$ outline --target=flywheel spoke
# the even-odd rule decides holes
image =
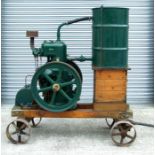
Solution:
[[[58,75],[57,77],[57,81],[58,83],[61,79],[62,74],[62,70],[59,69]]]
[[[51,99],[50,104],[53,104],[55,100],[56,96],[56,92],[53,92],[52,98]]]
[[[54,84],[54,82],[50,76],[47,74],[45,73],[43,74],[46,79],[52,84]]]
[[[49,87],[42,88],[37,91],[39,92],[44,92],[48,91],[52,89],[50,85]]]
[[[73,80],[71,81],[62,83],[61,86],[62,87],[64,87],[70,85],[75,84],[75,80]]]
[[[31,81],[31,85],[32,95],[34,97],[34,101],[42,108],[45,110],[52,112],[60,112],[68,110],[72,108],[77,102],[80,98],[81,91],[82,87],[81,83],[81,79],[79,75],[80,74],[76,68],[72,67],[72,65],[68,64],[69,63],[58,61],[54,61],[56,62],[50,62],[38,68],[33,77]]]
[[[62,95],[70,101],[71,101],[71,99],[61,88],[60,92]]]

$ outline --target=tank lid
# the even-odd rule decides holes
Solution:
[[[92,8],[92,10],[103,8],[104,9],[128,9],[130,8],[126,8],[122,7],[124,8],[120,7],[109,7],[111,6],[104,7],[102,4],[100,7]]]

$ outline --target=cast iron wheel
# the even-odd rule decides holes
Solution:
[[[112,125],[113,126],[116,121],[115,119],[111,118],[105,118],[107,124],[110,129],[111,129]]]
[[[26,143],[29,140],[31,132],[31,128],[29,124],[26,120],[22,119],[18,119],[13,121],[7,126],[6,131],[6,135],[7,137],[12,143],[17,144],[22,144]]]
[[[114,143],[119,146],[127,146],[133,142],[135,140],[136,136],[136,130],[134,126],[128,121],[119,121],[117,122],[113,125],[111,129],[110,134]]]
[[[70,109],[75,106],[80,97],[81,91],[81,79],[77,71],[71,66],[70,65],[63,62],[52,62],[47,64],[46,64],[38,69],[34,75],[32,79],[31,86],[32,94],[34,99],[39,106],[48,111],[55,112],[61,112]],[[44,86],[39,84],[41,77],[44,81],[43,84],[47,84]],[[44,96],[48,93],[48,97]],[[71,90],[68,94],[68,89]]]

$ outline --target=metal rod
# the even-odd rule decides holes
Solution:
[[[30,47],[31,49],[35,48],[34,43],[34,37],[30,37]]]
[[[137,125],[145,126],[149,127],[153,127],[154,129],[154,125],[152,124],[145,123],[133,121],[134,120],[129,120],[132,124]]]
[[[82,55],[78,57],[69,57],[66,59],[73,61],[81,61],[79,62],[88,61],[92,61],[92,57],[86,57]]]

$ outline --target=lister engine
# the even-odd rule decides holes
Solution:
[[[27,31],[27,37],[30,37],[30,45],[34,58],[35,58],[36,68],[30,84],[19,90],[16,96],[15,106],[12,108],[11,115],[18,118],[8,125],[6,129],[6,135],[11,142],[16,144],[20,143],[21,144],[26,143],[30,137],[31,131],[31,126],[36,127],[41,122],[41,118],[105,118],[108,126],[110,129],[110,134],[113,142],[119,146],[127,146],[135,140],[137,134],[134,125],[141,125],[153,127],[153,125],[134,121],[130,119],[134,115],[126,101],[128,64],[128,8],[102,7],[94,8],[92,17],[85,17],[66,22],[60,25],[57,30],[57,37],[56,41],[44,41],[39,49],[34,47],[34,38],[38,36],[37,31]],[[63,26],[86,20],[92,20],[92,57],[90,58],[84,56],[76,57],[67,57],[67,47],[64,42],[61,42],[60,31]],[[93,99],[92,103],[80,104],[76,104],[80,99],[83,77],[80,69],[74,61],[92,61],[92,68],[94,72],[94,79]],[[38,65],[38,58],[45,57],[46,61],[44,65]]]
[[[36,67],[34,75],[32,77],[31,84],[27,85],[17,92],[15,104],[11,112],[12,116],[17,117],[17,119],[13,121],[7,126],[6,133],[9,140],[14,143],[26,143],[30,136],[31,130],[31,126],[36,127],[40,122],[42,118],[105,118],[110,130],[111,137],[114,143],[119,146],[126,146],[132,143],[136,137],[136,130],[133,124],[145,124],[135,122],[129,119],[133,114],[126,101],[128,64],[128,8],[102,7],[92,9],[92,17],[85,17],[66,22],[60,25],[57,30],[57,37],[56,41],[44,41],[39,49],[34,46],[34,38],[38,36],[37,31],[27,31],[27,37],[30,37],[30,46],[35,59]],[[67,57],[67,47],[65,43],[61,41],[60,31],[63,26],[86,20],[92,20],[92,57],[87,57],[82,55],[78,57]],[[81,71],[74,61],[91,61],[94,74],[94,79],[93,99],[92,103],[81,104],[78,102],[80,99],[82,84],[83,79]],[[44,57],[47,60],[44,65],[38,65],[38,59]],[[35,120],[39,118],[39,121]],[[111,118],[111,123],[109,120]]]
[[[109,70],[125,70],[125,74],[127,67],[127,49],[128,44],[127,40],[128,34],[128,9],[122,8],[115,8],[102,7],[98,8],[93,8],[93,17],[85,17],[69,21],[62,24],[58,26],[57,33],[57,37],[56,41],[44,41],[40,48],[35,48],[34,43],[34,38],[38,36],[37,31],[27,31],[27,37],[30,37],[30,46],[32,50],[33,55],[37,64],[38,57],[46,57],[47,61],[44,65],[37,67],[35,72],[32,78],[31,84],[26,86],[20,90],[18,92],[16,96],[16,105],[23,107],[30,107],[38,105],[45,110],[53,112],[60,112],[76,108],[77,103],[80,98],[81,91],[82,85],[82,74],[80,68],[73,61],[92,61],[92,67],[96,73],[95,76],[103,76],[104,72],[100,73],[100,71]],[[68,25],[82,21],[86,20],[92,20],[93,24],[92,29],[93,29],[92,50],[92,58],[82,56],[74,58],[70,57],[67,57],[67,47],[65,43],[61,40],[60,31],[63,26]],[[99,97],[95,99],[95,103],[96,101],[102,102],[102,94],[106,94],[108,91],[101,88],[96,96],[99,95]],[[96,92],[98,91],[98,84],[99,83],[95,82]]]
[[[34,48],[34,37],[37,37],[38,35],[37,31],[27,31],[27,37],[30,37],[30,44],[33,54],[36,59],[36,64],[38,57],[47,57],[47,63],[44,65],[36,69],[36,71],[32,79],[31,85],[27,85],[18,92],[16,98],[16,105],[25,106],[32,106],[32,103],[36,103],[41,107],[46,110],[54,112],[58,112],[65,111],[72,108],[76,108],[77,102],[80,98],[82,83],[82,75],[81,71],[77,65],[72,61],[72,58],[69,59],[67,57],[67,49],[66,45],[60,38],[60,30],[62,26],[67,25],[81,21],[93,19],[90,17],[86,17],[74,20],[62,24],[58,27],[57,34],[57,41],[44,41],[40,48]],[[73,58],[75,60],[84,61],[88,59],[82,56],[78,58]]]

